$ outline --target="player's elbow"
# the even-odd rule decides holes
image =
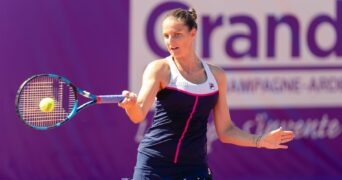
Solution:
[[[144,112],[142,108],[138,105],[132,108],[126,109],[126,112],[129,117],[129,118],[133,123],[137,124],[143,121],[144,121],[145,118],[147,113]]]
[[[233,142],[231,138],[224,133],[218,133],[218,138],[220,142],[225,143],[232,143]]]
[[[139,117],[130,117],[130,120],[135,124],[137,124],[143,122],[145,118]]]
[[[217,132],[218,138],[221,141],[219,142],[226,143],[234,143],[234,126],[232,125],[229,126],[224,128]]]
[[[146,115],[145,115],[142,113],[135,113],[133,114],[128,114],[131,121],[136,124],[143,122],[145,119]]]

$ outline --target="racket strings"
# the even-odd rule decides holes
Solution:
[[[69,86],[64,82],[56,78],[53,78],[49,76],[40,76],[30,80],[23,89],[20,94],[19,99],[19,112],[25,122],[31,126],[40,127],[51,127],[55,125],[64,121],[73,109],[75,102],[75,94],[73,88]],[[42,99],[48,97],[54,99],[54,107],[53,111],[49,112],[42,112],[39,106],[39,104]]]

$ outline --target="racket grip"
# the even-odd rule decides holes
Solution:
[[[126,97],[122,95],[100,95],[96,97],[96,103],[99,104],[117,103],[121,101]]]

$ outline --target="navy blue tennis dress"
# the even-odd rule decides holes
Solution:
[[[205,179],[209,178],[211,173],[208,167],[207,160],[207,141],[206,137],[208,116],[216,103],[218,98],[218,85],[208,65],[204,62],[202,62],[207,77],[206,81],[200,84],[195,84],[186,80],[179,72],[171,56],[167,58],[169,64],[171,75],[169,84],[157,93],[157,98],[155,112],[152,124],[150,128],[140,143],[138,150],[137,160],[133,180],[148,179]]]

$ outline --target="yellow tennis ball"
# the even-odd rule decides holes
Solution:
[[[43,112],[52,112],[54,109],[54,105],[55,103],[53,98],[44,98],[40,101],[39,106],[40,110]]]

